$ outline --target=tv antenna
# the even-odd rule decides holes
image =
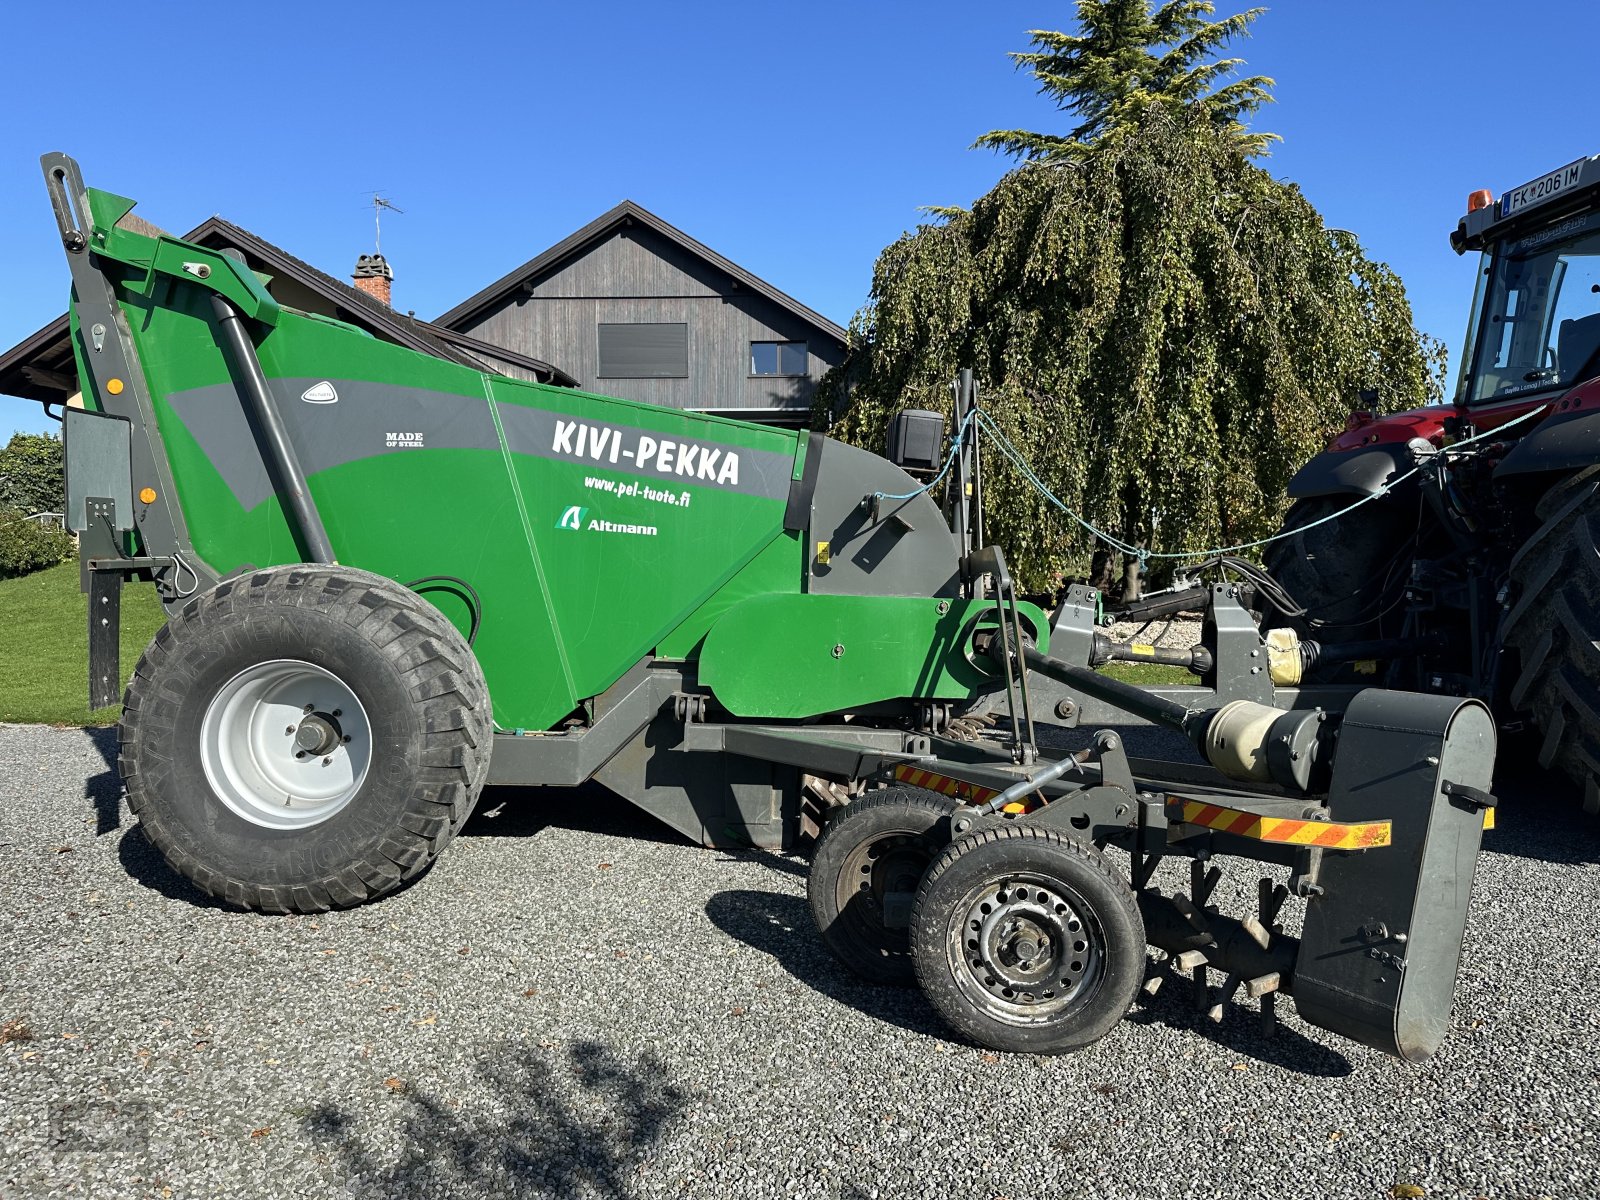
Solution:
[[[383,210],[390,210],[396,213],[404,214],[404,210],[399,208],[390,200],[382,196],[376,189],[371,194],[371,203],[374,211],[375,231],[375,253],[381,253],[381,214]]]

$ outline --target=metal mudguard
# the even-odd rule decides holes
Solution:
[[[1286,494],[1295,499],[1332,495],[1369,495],[1377,491],[1386,483],[1404,473],[1412,465],[1409,452],[1402,443],[1352,451],[1323,451],[1308,462],[1290,479]]]
[[[1326,852],[1316,881],[1323,890],[1308,905],[1294,983],[1295,1006],[1307,1021],[1415,1063],[1429,1058],[1442,1042],[1448,1023],[1483,822],[1481,806],[1450,792],[1453,786],[1488,792],[1497,742],[1489,708],[1477,700],[1375,690],[1362,691],[1349,705],[1342,723],[1328,808],[1334,822],[1393,821],[1391,846],[1358,853]]]

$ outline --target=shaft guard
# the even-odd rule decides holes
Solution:
[[[1483,823],[1481,808],[1444,786],[1485,794],[1491,785],[1495,750],[1495,726],[1488,708],[1477,700],[1370,689],[1359,694],[1345,712],[1328,803],[1330,821],[1352,823],[1391,819],[1392,845],[1361,853],[1325,852],[1317,881],[1323,889],[1308,905],[1294,983],[1295,1007],[1314,1024],[1412,1062],[1426,1061],[1438,1048],[1446,1033]]]

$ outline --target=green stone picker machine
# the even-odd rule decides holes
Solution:
[[[1194,978],[1199,1005],[1215,1014],[1242,991],[1270,1018],[1281,993],[1312,1023],[1410,1060],[1429,1057],[1445,1035],[1495,752],[1495,725],[1481,701],[1329,684],[1315,689],[1273,683],[1289,650],[1262,640],[1239,582],[1209,584],[1204,644],[1191,654],[1201,685],[1155,692],[1102,676],[1090,664],[1143,653],[1104,639],[1095,592],[1075,588],[1053,613],[1021,600],[967,500],[977,463],[970,386],[951,437],[924,414],[904,414],[894,429],[894,462],[812,433],[785,431],[490,375],[410,351],[277,301],[239,257],[128,227],[132,200],[84,187],[76,162],[54,153],[41,160],[72,276],[71,326],[84,405],[64,412],[68,507],[90,604],[91,700],[114,703],[123,678],[116,656],[119,596],[127,580],[154,583],[168,614],[122,693],[119,767],[141,828],[178,872],[221,901],[267,912],[311,912],[378,899],[421,873],[461,828],[485,785],[604,786],[704,845],[786,847],[797,839],[807,790],[840,799],[815,849],[809,891],[823,940],[855,972],[886,983],[915,981],[958,1033],[995,1048],[1052,1053],[1086,1047],[1122,1019],[1146,979],[1148,944]],[[1197,748],[1191,762],[1133,759],[1112,725],[1130,718],[1171,728]],[[1240,917],[1212,904],[1225,863],[1273,869]],[[1037,748],[1044,716],[1056,727],[1090,723],[1076,751],[1052,759]],[[948,476],[949,514],[911,471]]]

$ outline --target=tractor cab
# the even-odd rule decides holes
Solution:
[[[1454,403],[1471,411],[1475,424],[1498,424],[1477,420],[1479,414],[1511,417],[1600,375],[1600,156],[1579,160],[1490,200],[1487,191],[1472,193],[1468,211],[1450,238],[1458,253],[1479,249],[1481,258]]]

